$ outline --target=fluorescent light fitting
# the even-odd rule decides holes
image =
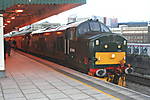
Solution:
[[[7,23],[11,23],[11,21],[7,21]]]
[[[11,19],[15,19],[15,17],[11,17]]]
[[[15,10],[16,13],[20,13],[24,11],[22,10]]]

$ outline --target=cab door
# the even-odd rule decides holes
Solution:
[[[69,39],[70,35],[69,37],[70,29],[67,29],[65,32],[64,47],[64,53],[67,55],[69,55]]]
[[[71,54],[69,53],[75,51],[73,49],[75,48],[72,48],[74,44],[73,43],[74,40],[76,40],[76,29],[73,27],[69,28],[68,28],[65,33],[64,46],[64,50],[65,48],[64,53],[67,55]]]

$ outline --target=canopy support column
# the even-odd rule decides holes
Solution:
[[[3,26],[3,14],[0,13],[0,77],[5,77],[5,65],[4,61],[5,63],[4,58],[4,42],[3,33],[4,35]]]

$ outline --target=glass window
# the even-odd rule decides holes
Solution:
[[[76,29],[74,28],[71,28],[67,29],[67,36],[69,40],[74,40],[76,37]]]
[[[148,47],[141,47],[141,55],[148,55],[147,50],[148,52],[147,48]]]
[[[76,31],[75,28],[71,28],[70,30],[70,34],[71,34],[70,40],[74,40],[76,35]]]
[[[133,54],[139,54],[139,47],[133,47]]]
[[[98,22],[92,22],[88,23],[90,24],[91,31],[100,31],[100,26]]]
[[[132,47],[128,46],[127,51],[128,54],[131,54],[131,48]]]
[[[57,45],[57,50],[59,51],[63,51],[64,49],[64,42],[63,37],[58,37],[55,39],[57,39],[57,43],[56,47]]]
[[[111,32],[108,27],[107,27],[103,24],[101,24],[101,32]]]
[[[78,29],[78,33],[81,34],[85,34],[85,33],[90,31],[89,24],[87,23],[83,23],[83,25],[82,23]]]

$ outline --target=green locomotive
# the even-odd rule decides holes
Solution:
[[[113,74],[117,72],[116,70],[121,69],[120,66],[126,63],[127,40],[123,37],[120,35],[111,32],[109,28],[105,25],[97,20],[85,20],[87,21],[82,21],[73,23],[59,27],[55,29],[52,29],[43,31],[36,33],[35,32],[29,33],[25,35],[19,36],[14,37],[14,38],[17,42],[17,48],[36,54],[43,56],[49,57],[55,59],[59,61],[67,62],[68,64],[72,66],[72,68],[88,74],[91,75],[95,75],[101,77],[106,76],[109,74]]]

